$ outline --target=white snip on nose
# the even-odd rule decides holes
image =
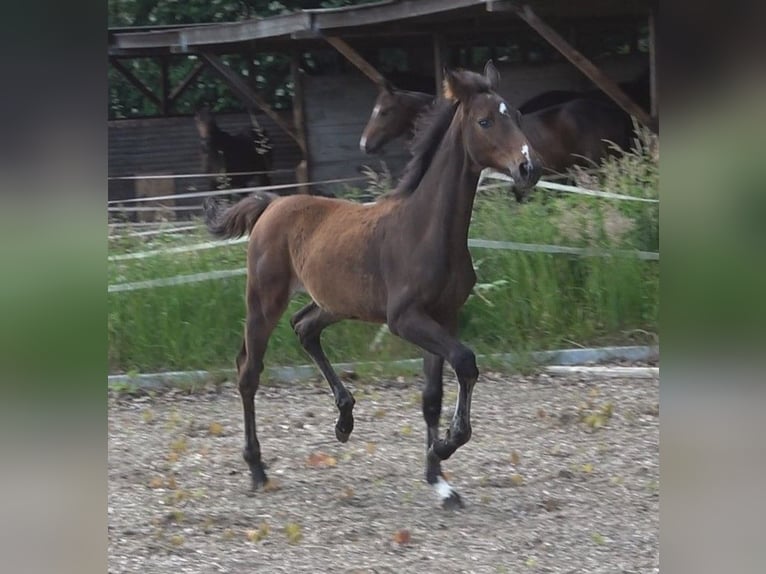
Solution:
[[[505,102],[501,102],[499,106],[499,113],[503,115],[508,115],[508,110],[507,106]]]
[[[529,148],[528,144],[524,144],[522,147],[521,151],[527,162],[531,162],[531,160],[529,152]]]

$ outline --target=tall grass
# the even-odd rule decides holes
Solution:
[[[461,338],[480,352],[514,351],[608,342],[625,342],[632,330],[658,332],[659,272],[657,263],[628,257],[585,257],[480,249],[473,249],[479,284],[461,314]],[[241,341],[244,312],[244,276],[221,280],[110,294],[108,323],[110,368],[112,372],[231,368]],[[536,194],[528,204],[515,204],[505,189],[495,189],[478,195],[471,230],[471,237],[534,243],[654,250],[658,247],[658,206],[633,202],[612,202],[586,197]],[[244,267],[246,246],[240,244],[202,251],[109,263],[109,283]],[[419,356],[416,348],[388,334],[377,345],[371,346],[379,327],[350,321],[328,328],[322,339],[331,361],[376,360]],[[657,197],[657,163],[648,146],[618,159],[608,160],[597,173],[584,183],[624,194]],[[293,301],[271,337],[266,360],[269,364],[303,364],[308,361],[289,325],[288,317],[309,299],[301,295]],[[111,254],[210,240],[202,234],[183,239],[167,237],[146,242],[118,242],[110,245]]]

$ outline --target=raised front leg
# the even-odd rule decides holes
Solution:
[[[425,477],[427,482],[434,490],[445,508],[459,508],[463,506],[460,496],[447,481],[442,471],[441,460],[431,449],[434,443],[439,440],[439,423],[442,406],[443,390],[443,367],[444,359],[437,355],[424,351],[424,368],[425,382],[422,394],[422,410],[427,429],[426,434],[426,464]]]
[[[424,365],[427,379],[423,400],[423,412],[428,426],[426,479],[435,487],[445,506],[460,506],[459,496],[446,481],[441,474],[441,461],[449,458],[457,449],[468,441],[471,435],[470,412],[471,397],[474,385],[479,375],[474,353],[451,334],[450,330],[419,310],[408,310],[389,319],[389,327],[393,333],[417,345],[428,352],[431,356],[426,355]],[[458,401],[452,421],[443,439],[438,438],[438,415],[441,408],[442,389],[441,378],[442,360],[447,360],[456,372],[459,386]]]
[[[355,401],[352,395],[342,383],[335,372],[321,347],[320,336],[323,330],[340,319],[326,312],[312,302],[295,313],[291,319],[291,324],[302,345],[322,372],[332,390],[339,413],[335,428],[336,438],[341,442],[347,442],[354,426],[353,409]]]

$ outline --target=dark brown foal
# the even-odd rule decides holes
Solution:
[[[461,500],[442,475],[441,464],[471,437],[470,410],[472,392],[479,374],[474,353],[457,338],[457,315],[477,280],[466,241],[479,173],[487,166],[511,175],[520,186],[534,186],[539,176],[534,152],[519,126],[516,112],[494,91],[500,77],[490,62],[483,75],[465,71],[446,72],[444,101],[421,119],[413,145],[413,156],[397,189],[372,204],[363,205],[349,201],[303,196],[282,198],[258,193],[219,213],[214,202],[206,206],[209,230],[218,237],[237,237],[249,232],[246,323],[244,344],[237,361],[245,421],[244,459],[249,463],[255,488],[267,482],[256,432],[254,401],[267,343],[293,292],[306,291],[313,301],[292,316],[291,323],[302,344],[322,372],[331,387],[339,413],[334,432],[343,443],[352,431],[354,398],[338,378],[323,351],[319,338],[324,328],[346,318],[387,324],[392,333],[424,349],[426,382],[423,394],[423,413],[427,427],[426,478],[446,506],[460,506]],[[442,398],[442,365],[446,359],[458,377],[458,402],[449,428],[441,439],[438,429]]]

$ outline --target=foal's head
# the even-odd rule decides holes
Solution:
[[[363,153],[371,154],[380,151],[385,144],[394,139],[411,131],[415,118],[422,109],[432,100],[433,96],[417,92],[410,92],[395,89],[392,85],[387,83],[380,86],[380,90],[375,102],[374,107],[362,134],[360,141],[360,148]]]
[[[535,185],[540,176],[541,170],[538,156],[522,131],[520,125],[521,114],[496,93],[500,75],[490,60],[483,75],[463,70],[455,71],[445,70],[444,93],[445,98],[458,102],[457,117],[461,123],[464,146],[470,158],[477,169],[492,168],[513,177],[516,187],[527,189]]]

